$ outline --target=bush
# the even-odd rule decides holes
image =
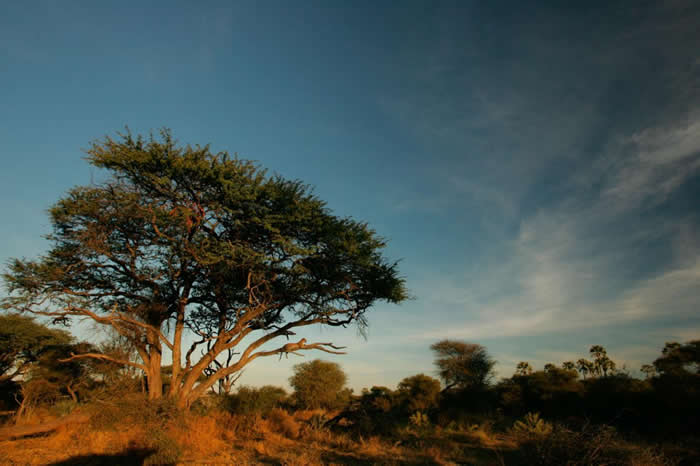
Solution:
[[[176,441],[170,437],[164,432],[160,430],[154,430],[150,434],[148,446],[155,451],[143,460],[143,466],[158,465],[173,465],[177,463],[182,454],[182,450]]]
[[[258,388],[246,386],[241,386],[234,395],[223,395],[227,398],[224,404],[226,409],[231,412],[237,414],[252,414],[256,413],[265,415],[275,408],[279,407],[288,395],[282,388],[268,385]]]
[[[347,402],[348,392],[343,390],[347,381],[347,376],[337,363],[317,359],[309,362],[294,365],[294,374],[290,379],[290,384],[295,390],[294,396],[298,406],[303,409],[316,409],[320,408],[337,409]]]
[[[397,394],[389,388],[373,386],[370,390],[363,389],[362,395],[355,399],[336,419],[344,419],[350,422],[352,431],[361,436],[372,435],[392,435],[401,424],[407,422],[407,417],[400,409],[400,400]]]
[[[523,419],[515,422],[512,431],[517,435],[528,437],[542,437],[551,434],[552,430],[552,425],[540,418],[539,413],[528,413]]]
[[[604,464],[608,465],[625,464],[625,457],[630,455],[617,447],[618,438],[614,428],[605,425],[597,426],[585,426],[579,431],[573,431],[561,425],[556,425],[548,435],[528,435],[520,445],[519,454],[526,464],[534,464],[546,466],[573,465],[595,465]]]
[[[167,398],[160,400],[149,400],[140,394],[117,399],[112,402],[101,402],[93,404],[89,409],[91,415],[90,424],[96,430],[119,430],[125,425],[141,425],[151,429],[161,429],[170,421],[175,420],[182,423],[183,413],[177,409],[173,402]]]
[[[420,374],[405,378],[398,384],[398,393],[404,405],[404,409],[410,412],[431,410],[437,406],[440,393],[440,383],[438,380],[423,374]]]

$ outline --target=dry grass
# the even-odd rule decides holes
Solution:
[[[275,407],[268,415],[268,422],[273,431],[283,434],[287,437],[293,439],[297,439],[299,436],[301,428],[300,424],[286,411]]]
[[[400,437],[391,439],[375,436],[353,438],[350,434],[335,432],[313,423],[314,417],[322,415],[328,418],[328,413],[314,411],[298,412],[293,415],[277,408],[264,417],[257,415],[233,415],[222,412],[212,412],[205,416],[193,414],[169,417],[160,422],[152,416],[143,416],[143,423],[130,414],[115,430],[111,424],[102,428],[93,421],[65,425],[50,435],[0,443],[0,464],[44,464],[98,455],[116,455],[132,451],[162,449],[165,458],[169,455],[178,457],[181,464],[203,463],[216,464],[271,464],[294,465],[341,464],[526,464],[519,461],[520,442],[517,438],[492,431],[488,426],[463,430],[442,430],[438,428],[422,432],[407,430]],[[626,464],[633,466],[649,465],[664,466],[673,464],[658,451],[629,444]]]

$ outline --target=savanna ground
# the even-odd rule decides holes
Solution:
[[[234,414],[221,407],[214,397],[186,413],[176,411],[165,402],[153,404],[135,394],[116,401],[76,406],[68,401],[49,408],[38,408],[25,416],[20,425],[42,424],[66,416],[86,415],[63,425],[53,432],[23,438],[5,439],[0,442],[0,463],[5,464],[236,464],[276,464],[289,465],[346,464],[603,464],[648,465],[694,464],[692,444],[678,442],[656,445],[626,440],[611,428],[603,426],[587,426],[574,430],[548,423],[534,414],[512,424],[501,418],[499,424],[486,418],[477,424],[451,422],[443,427],[435,425],[425,416],[413,416],[384,435],[363,435],[345,420],[332,427],[328,421],[339,413],[322,410],[299,410],[291,412],[281,408],[273,408],[264,413]]]

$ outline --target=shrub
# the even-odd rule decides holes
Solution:
[[[334,409],[342,406],[344,399],[347,403],[348,393],[343,390],[347,381],[347,376],[337,363],[317,359],[309,362],[294,365],[294,374],[290,379],[290,384],[295,390],[294,396],[298,406],[303,409],[315,409],[319,408]]]
[[[267,385],[259,388],[245,386],[241,386],[235,394],[227,395],[225,405],[227,410],[233,413],[240,414],[250,414],[257,413],[265,415],[275,408],[279,407],[287,395],[283,388]]]
[[[175,420],[182,422],[183,413],[178,410],[170,399],[154,400],[147,400],[143,395],[132,395],[110,402],[95,403],[89,410],[91,414],[90,425],[97,430],[119,430],[125,425],[141,425],[149,429],[162,428],[168,421]]]
[[[156,465],[165,465],[176,464],[182,454],[182,450],[176,441],[170,437],[164,432],[162,430],[156,429],[150,433],[148,444],[148,446],[155,451],[143,460],[143,466]]]
[[[530,435],[521,443],[519,451],[521,458],[528,464],[536,464],[545,466],[574,465],[625,464],[625,457],[630,455],[616,446],[617,438],[615,429],[607,425],[595,426],[585,426],[579,431],[574,431],[558,424],[548,435]]]
[[[420,374],[405,378],[398,384],[398,393],[406,410],[410,412],[431,410],[437,406],[440,393],[440,383],[438,380],[423,374]]]
[[[523,419],[515,422],[513,426],[513,432],[518,435],[529,436],[531,437],[546,436],[552,433],[552,425],[540,418],[539,413],[528,413]]]

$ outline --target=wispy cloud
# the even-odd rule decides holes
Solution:
[[[615,202],[621,203],[623,208],[630,208],[629,204],[638,204],[646,202],[654,204],[663,201],[685,181],[696,174],[700,168],[700,115],[688,120],[666,128],[648,128],[633,134],[624,141],[620,150],[623,154],[613,162],[619,166],[606,186],[604,196]],[[624,157],[626,151],[631,151],[631,155]]]

